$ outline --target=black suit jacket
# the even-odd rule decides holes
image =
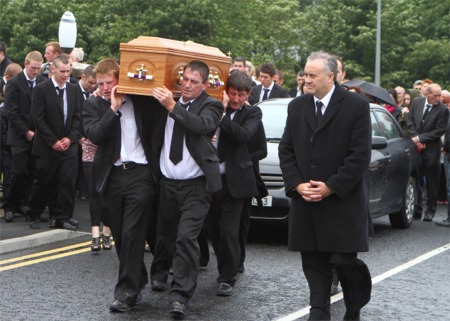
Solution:
[[[230,195],[234,198],[239,199],[243,199],[258,196],[258,192],[257,183],[253,166],[254,165],[248,148],[248,144],[257,132],[262,118],[262,113],[259,107],[252,107],[244,106],[239,110],[235,114],[232,121],[229,114],[223,117],[219,125],[221,129],[219,137],[218,148],[224,150],[225,159],[226,179]]]
[[[31,109],[32,118],[36,128],[36,132],[34,138],[32,153],[38,156],[54,158],[64,155],[76,155],[78,143],[80,136],[79,128],[80,124],[80,111],[77,98],[75,85],[68,83],[66,84],[67,110],[67,118],[64,124],[64,107],[58,96],[54,85],[52,79],[48,79],[34,87]],[[71,139],[71,146],[64,152],[53,151],[52,147],[56,142],[65,137]]]
[[[104,99],[100,97],[92,96],[85,101],[83,112],[83,121],[86,137],[98,146],[94,162],[96,177],[96,190],[102,193],[108,181],[109,175],[113,165],[117,160],[116,155],[120,155],[121,143],[121,135],[120,116],[112,110],[110,101]],[[160,175],[159,163],[160,147],[162,144],[164,136],[164,126],[167,113],[163,106],[153,97],[133,95],[129,95],[133,103],[136,124],[143,149],[148,163],[148,167],[155,181],[158,182]]]
[[[267,149],[267,141],[264,126],[261,120],[257,130],[257,131],[248,144],[248,149],[250,153],[253,164],[255,175],[257,181],[258,193],[258,197],[264,197],[268,195],[268,191],[266,186],[263,180],[260,175],[259,161],[267,157],[268,152]]]
[[[441,142],[440,138],[445,133],[449,117],[449,113],[447,108],[441,101],[436,105],[433,106],[422,125],[422,123],[425,101],[426,103],[426,97],[419,97],[414,99],[411,105],[407,122],[407,126],[410,137],[414,137],[418,135],[420,142],[426,144],[426,148],[421,150],[420,155],[427,159],[432,159],[436,160],[440,159]]]
[[[295,97],[293,98],[297,97],[298,87],[293,87],[295,88],[290,89],[289,93],[290,97]]]
[[[30,130],[35,132],[35,126],[32,120],[31,111],[32,91],[23,72],[21,72],[9,80],[5,88],[5,106],[9,123],[9,127],[7,136],[7,141],[9,145],[22,146],[27,146],[31,143],[26,139],[25,134]],[[39,84],[45,80],[42,76],[38,75],[36,78],[35,88]]]
[[[371,126],[369,102],[360,95],[344,90],[335,82],[335,89],[319,126],[317,124],[314,100],[312,94],[306,94],[292,100],[289,104],[285,130],[279,145],[279,156],[286,194],[292,198],[289,216],[289,249],[298,251],[343,252],[359,252],[368,250],[369,217],[365,179],[371,156]],[[294,190],[298,184],[308,182],[312,179],[324,182],[335,192],[318,203],[307,202]]]
[[[290,97],[290,96],[287,90],[282,87],[275,84],[274,85],[272,89],[269,94],[268,99],[275,98],[286,98]],[[252,87],[252,92],[250,97],[249,98],[249,103],[251,104],[255,104],[259,102],[261,92],[262,88],[262,85],[259,85]]]
[[[203,90],[202,94],[193,101],[188,110],[177,103],[170,115],[185,128],[186,145],[190,153],[196,162],[200,167],[204,173],[206,178],[206,188],[208,192],[214,192],[222,189],[219,166],[219,160],[216,150],[211,141],[211,138],[214,134],[223,112],[223,106],[221,102],[211,97]]]

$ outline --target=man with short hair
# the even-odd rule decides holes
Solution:
[[[357,252],[367,252],[369,245],[369,230],[370,226],[365,179],[368,173],[371,151],[370,147],[371,135],[370,109],[368,101],[362,96],[343,89],[337,81],[337,64],[336,57],[321,51],[311,53],[305,65],[306,85],[308,93],[293,100],[289,103],[285,129],[279,145],[279,158],[287,196],[292,198],[289,215],[289,250],[301,252],[303,270],[310,289],[310,315],[308,320],[330,320],[330,289],[332,281],[332,268],[336,269],[338,277],[342,284],[346,309],[344,320],[360,320],[360,311],[370,300],[372,286],[370,273],[365,263],[357,257]]]
[[[10,199],[5,204],[5,220],[11,222],[14,218],[14,212],[25,214],[24,207],[28,201],[31,186],[35,170],[35,165],[32,153],[32,144],[34,137],[36,128],[31,115],[32,96],[36,86],[45,80],[38,74],[43,60],[41,53],[37,51],[32,51],[27,54],[24,64],[24,70],[8,81],[8,85],[5,88],[5,107],[9,124],[7,142],[11,147],[12,159]]]
[[[249,104],[255,104],[264,100],[272,98],[286,98],[290,96],[287,90],[274,83],[273,78],[276,72],[275,66],[270,63],[265,63],[261,65],[259,75],[259,79],[261,82],[261,84],[253,87],[251,95],[249,98]]]
[[[31,110],[32,118],[36,128],[32,152],[36,160],[36,169],[29,202],[29,209],[27,213],[30,227],[35,230],[40,228],[38,219],[49,202],[49,192],[53,189],[56,195],[56,201],[52,200],[52,213],[55,217],[55,227],[76,231],[76,227],[69,222],[73,215],[75,190],[78,162],[78,142],[80,138],[80,111],[77,98],[75,85],[66,82],[70,74],[70,65],[68,59],[63,56],[58,56],[53,60],[51,68],[52,78],[46,80],[34,88]]]
[[[302,95],[303,93],[304,95],[304,91],[303,89],[305,81],[305,75],[303,70],[300,70],[297,74],[296,76],[297,86],[293,88],[289,91],[290,96],[293,97],[297,97]]]
[[[250,152],[248,146],[260,127],[262,116],[260,108],[256,106],[247,106],[246,102],[251,92],[252,84],[250,76],[244,71],[234,71],[229,76],[224,94],[227,98],[224,104],[224,115],[221,119],[214,143],[218,150],[220,165],[220,172],[222,176],[222,190],[212,193],[212,199],[207,222],[208,234],[217,257],[217,264],[218,274],[217,280],[219,284],[216,294],[220,296],[231,296],[241,259],[239,236],[241,214],[248,199],[258,196],[257,182]]]
[[[173,280],[169,295],[170,306],[169,311],[170,315],[177,318],[184,318],[186,305],[195,291],[199,269],[200,249],[197,241],[210,207],[211,193],[218,191],[222,188],[217,152],[211,141],[223,112],[223,106],[221,102],[209,96],[205,91],[208,86],[209,67],[203,62],[194,60],[186,64],[183,73],[180,99],[176,102],[171,91],[164,87],[153,88],[153,96],[161,102],[168,112],[160,159],[160,165],[163,176],[160,185],[160,196],[156,246],[152,268],[152,289],[163,290],[169,274],[170,265],[173,267]]]
[[[87,99],[84,104],[83,113],[83,121],[86,137],[98,147],[94,158],[95,190],[101,194],[102,202],[102,212],[107,215],[119,261],[118,277],[114,291],[114,301],[109,308],[112,312],[127,312],[140,301],[142,289],[148,282],[148,276],[144,261],[144,249],[148,224],[155,218],[158,192],[157,188],[160,175],[158,152],[158,145],[163,139],[165,109],[151,96],[117,94],[119,74],[119,66],[114,59],[108,58],[100,61],[94,70],[100,96]]]
[[[246,67],[246,59],[240,56],[238,57],[236,57],[233,62],[232,70],[236,70],[245,71]]]
[[[45,46],[45,52],[44,56],[46,60],[46,63],[41,66],[40,74],[44,76],[44,78],[48,78],[50,75],[51,68],[51,64],[55,58],[61,54],[62,50],[58,42],[48,42]]]
[[[420,92],[423,82],[422,80],[416,80],[413,85],[413,89],[418,90]]]
[[[275,74],[274,75],[272,79],[273,79],[274,83],[278,85],[278,86],[282,86],[284,82],[284,80],[282,72],[277,69]]]
[[[419,219],[422,217],[422,203],[423,189],[425,184],[427,195],[426,209],[423,221],[428,222],[432,221],[435,216],[439,177],[440,177],[441,137],[446,132],[449,116],[449,112],[446,106],[439,100],[441,95],[441,88],[437,83],[428,85],[425,93],[427,97],[419,97],[414,99],[411,105],[407,123],[407,128],[411,138],[420,150],[419,164],[418,191],[418,196],[414,211],[414,218]]]
[[[403,87],[399,86],[398,86],[394,88],[397,93],[397,98],[398,104],[396,104],[400,107],[404,107],[405,102],[404,101],[405,89]]]

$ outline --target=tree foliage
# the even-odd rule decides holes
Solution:
[[[377,0],[231,0],[225,1],[203,0],[80,0],[69,2],[61,0],[36,1],[32,0],[0,0],[0,40],[5,42],[11,59],[21,63],[28,51],[35,50],[44,51],[45,42],[57,40],[60,18],[65,11],[71,11],[77,19],[78,34],[76,46],[84,49],[87,61],[93,63],[105,57],[119,57],[120,43],[129,41],[141,35],[162,37],[184,41],[188,40],[217,47],[224,53],[231,52],[232,57],[243,56],[257,65],[270,60],[290,77],[286,80],[289,86],[295,84],[295,73],[304,66],[306,58],[312,51],[323,50],[343,56],[349,78],[363,78],[372,82],[374,77]],[[381,39],[381,80],[384,87],[400,85],[408,87],[417,79],[430,78],[445,86],[450,86],[450,0],[439,1],[417,0],[382,0]]]

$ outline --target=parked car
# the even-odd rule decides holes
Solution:
[[[417,195],[416,183],[418,172],[418,151],[416,146],[409,137],[405,137],[399,125],[387,110],[379,105],[370,104],[372,127],[372,150],[368,181],[369,199],[369,209],[372,218],[388,215],[392,226],[396,228],[407,228],[413,223],[414,207]],[[268,157],[260,161],[260,172],[270,194],[262,200],[262,205],[258,206],[256,200],[253,200],[251,220],[270,220],[287,221],[290,203],[290,199],[285,194],[283,181],[278,156],[278,145],[284,130],[287,113],[287,107],[292,98],[281,98],[267,100],[258,104],[263,113],[263,120],[267,139]]]

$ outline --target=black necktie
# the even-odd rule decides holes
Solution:
[[[431,104],[427,104],[426,107],[426,109],[423,115],[422,122],[423,123],[425,121],[428,114],[431,109],[432,105]]]
[[[27,81],[31,90],[33,90],[34,86],[34,81],[30,80]]]
[[[321,121],[323,115],[322,114],[322,109],[323,103],[320,101],[316,101],[316,115],[318,124],[320,124],[320,120]]]
[[[175,165],[179,163],[183,158],[183,148],[184,132],[184,127],[175,120],[174,124],[172,137],[170,149],[169,158],[172,162]],[[179,103],[182,107],[186,108],[188,107],[190,103],[185,104]]]
[[[61,98],[63,98],[64,94],[64,90],[66,90],[64,88],[60,88],[57,86],[56,85],[56,89],[58,92],[58,96]]]
[[[83,94],[85,98],[85,100],[89,98],[90,94],[90,92],[84,91],[83,90]]]
[[[264,90],[264,94],[262,100],[263,101],[267,99],[268,97],[269,89],[267,88],[262,89]]]

